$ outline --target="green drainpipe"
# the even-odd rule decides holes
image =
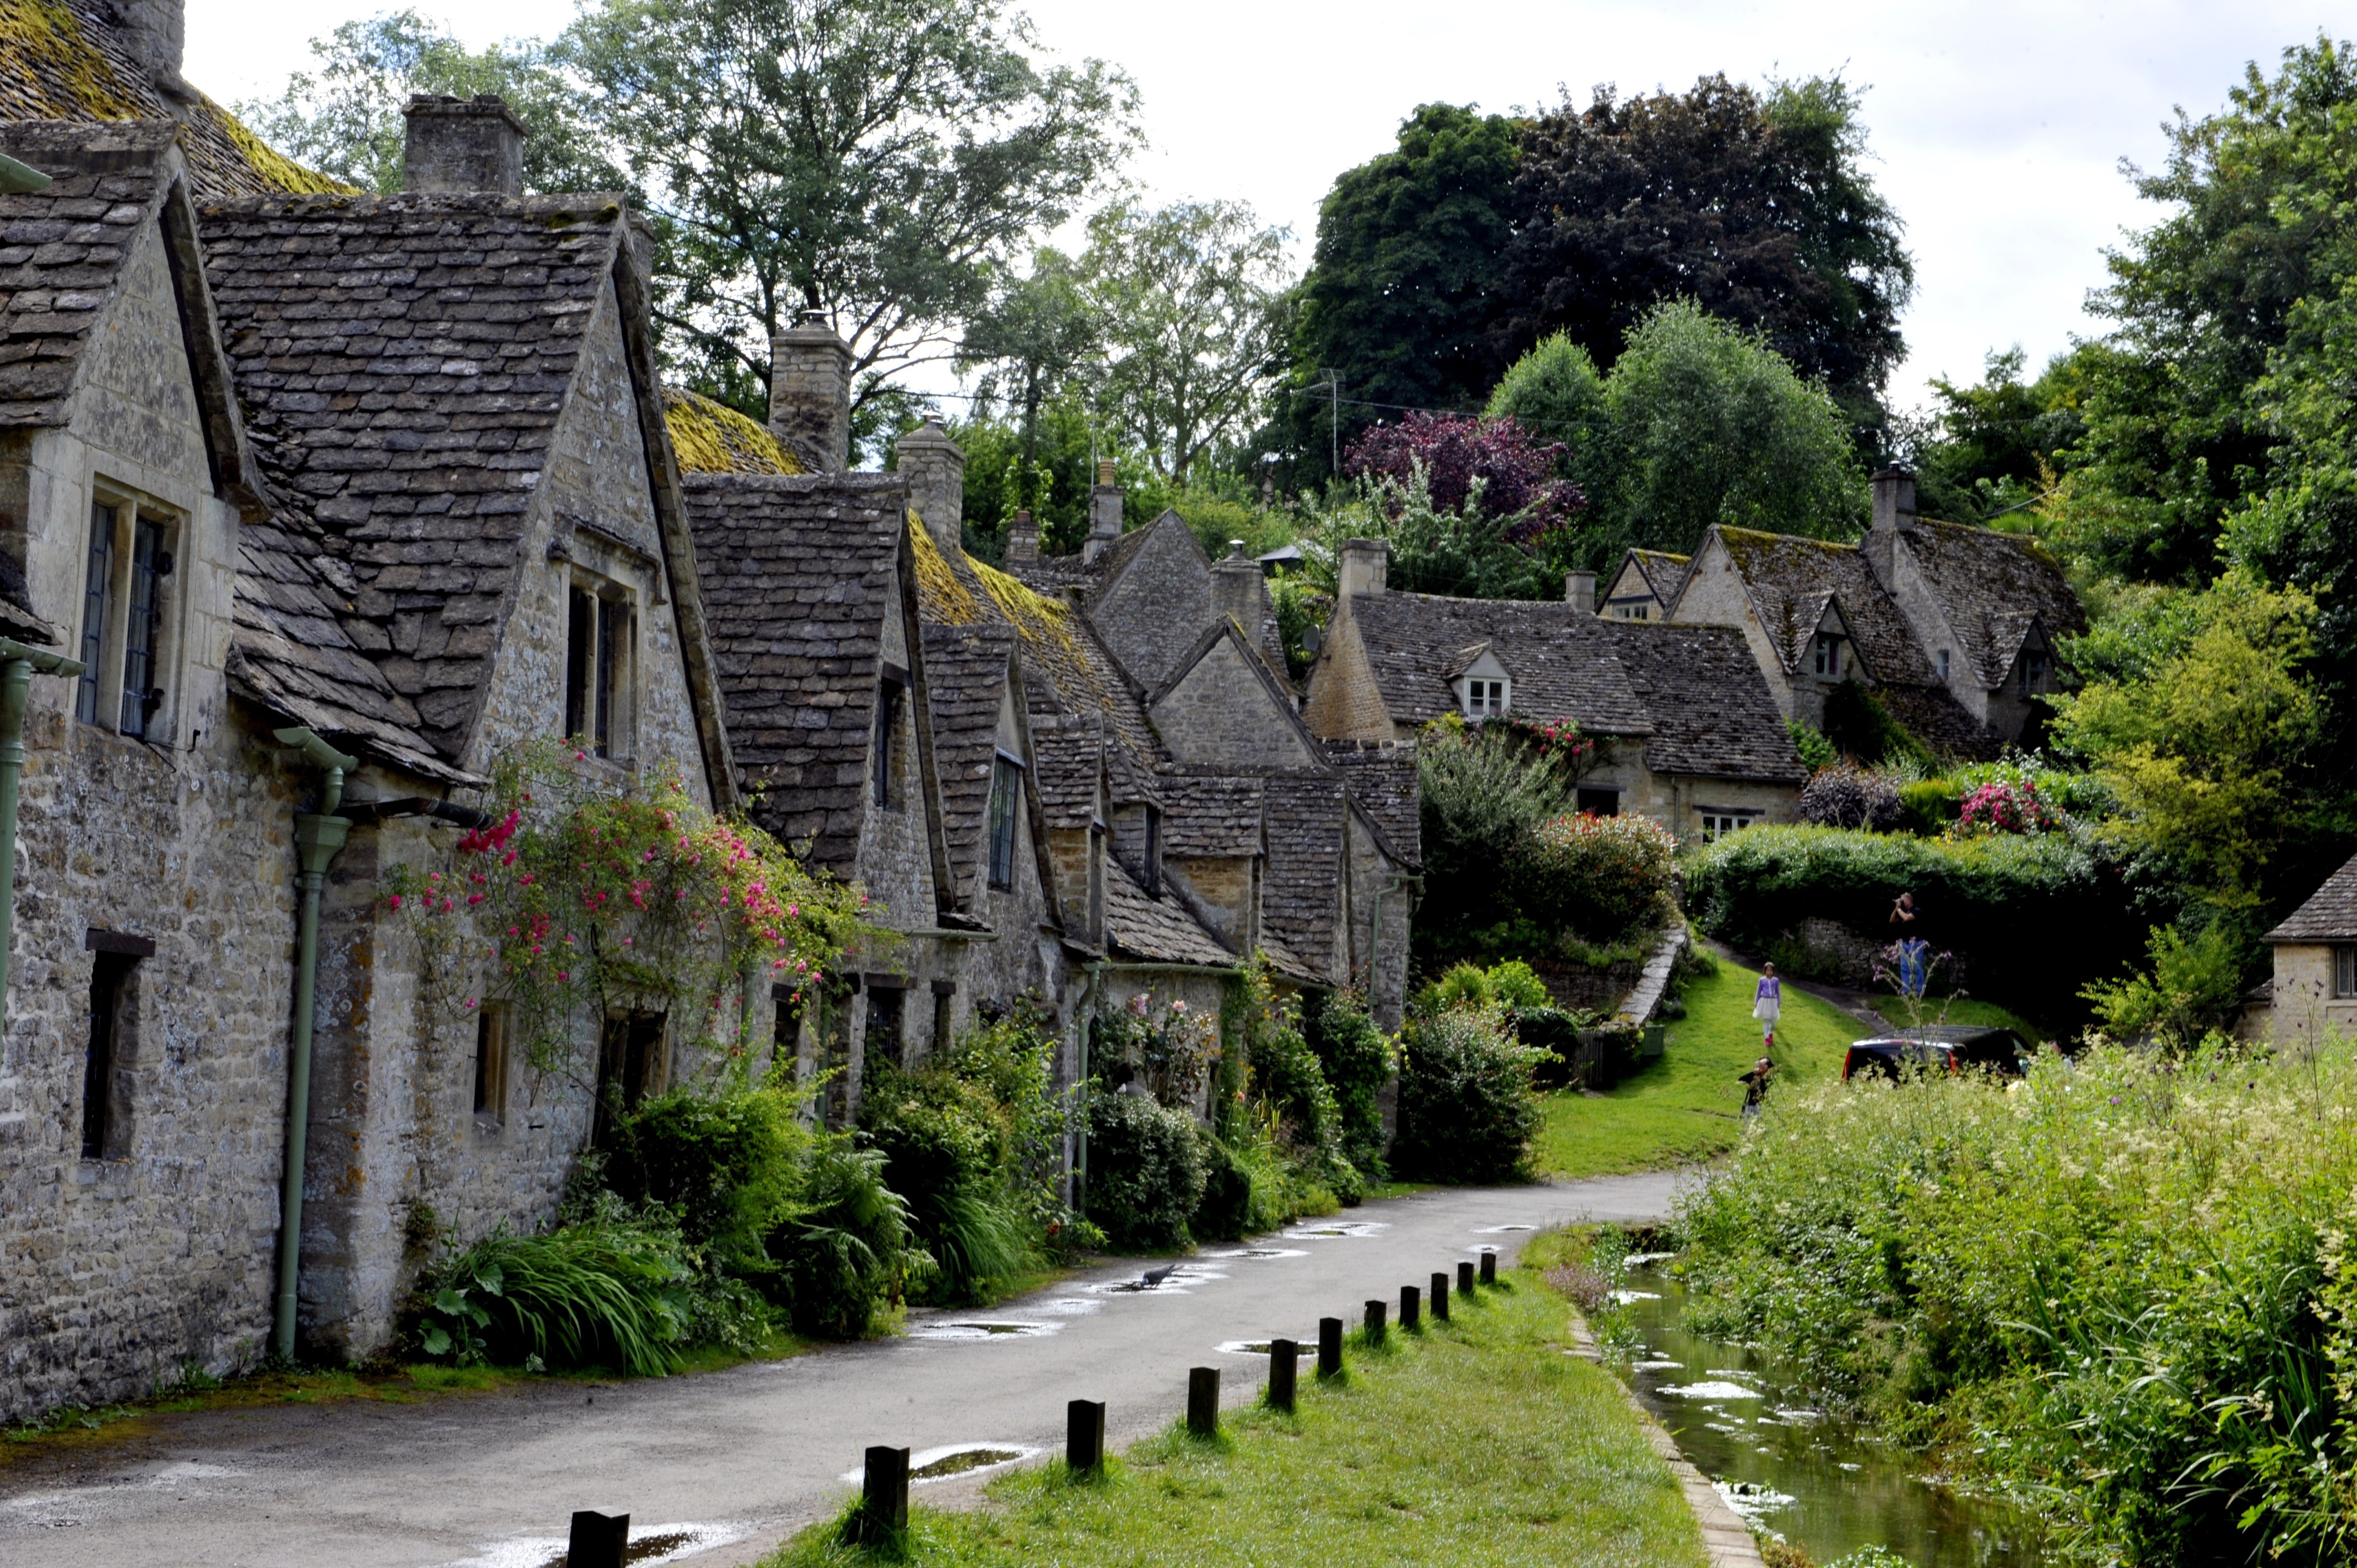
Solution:
[[[13,930],[15,859],[20,779],[27,756],[23,735],[31,676],[36,672],[75,678],[83,672],[82,663],[0,637],[0,1020],[4,1020]]]
[[[294,819],[299,864],[300,905],[276,1300],[273,1348],[281,1361],[292,1360],[295,1344],[313,1035],[319,903],[326,870],[346,841],[350,822],[337,814],[347,774],[359,768],[359,760],[336,751],[310,729],[296,727],[275,731],[275,736],[325,771],[320,811]]]

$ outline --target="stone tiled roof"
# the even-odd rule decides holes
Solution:
[[[1206,775],[1184,771],[1166,771],[1159,781],[1168,805],[1161,843],[1165,856],[1182,858],[1241,858],[1263,854],[1265,846],[1263,823],[1265,784],[1261,779]]]
[[[1886,684],[1929,686],[1938,682],[1935,671],[1860,550],[1854,545],[1724,526],[1715,531],[1745,581],[1787,672],[1797,671],[1809,652],[1829,597],[1837,602],[1841,617],[1874,680]]]
[[[1672,601],[1682,585],[1692,559],[1689,555],[1631,547],[1627,553],[1627,560],[1635,565],[1658,600],[1664,604]]]
[[[796,475],[805,472],[801,462],[782,446],[767,428],[734,409],[687,389],[665,386],[662,395],[665,421],[682,472]]]
[[[1141,961],[1232,967],[1238,959],[1208,933],[1185,908],[1167,892],[1157,898],[1148,895],[1113,857],[1106,857],[1104,881],[1105,916],[1110,945],[1116,957],[1126,956]]]
[[[1987,725],[1975,719],[1944,685],[1922,686],[1890,685],[1874,688],[1873,696],[1909,733],[1939,755],[1993,760],[2002,751],[2002,739]]]
[[[1471,650],[1485,643],[1512,678],[1512,706],[1534,718],[1570,720],[1591,736],[1641,736],[1651,733],[1652,721],[1609,648],[1610,624],[1562,602],[1464,599],[1415,594],[1388,593],[1353,596],[1349,606],[1387,709],[1395,723],[1421,725],[1458,708],[1448,673],[1471,661]]]
[[[2357,858],[2353,858],[2335,872],[2300,908],[2263,939],[2271,943],[2357,942]]]
[[[1926,521],[1900,532],[1964,646],[1963,652],[1984,687],[1994,689],[2006,682],[2033,622],[2041,623],[2050,638],[2084,632],[2086,618],[2060,565],[2032,540],[1987,529]]]
[[[117,125],[0,124],[0,150],[51,176],[54,183],[40,192],[0,195],[0,425],[53,425],[65,424],[80,359],[114,292],[124,262],[158,207],[165,181],[164,154],[180,133],[172,121],[146,121]]]
[[[1374,823],[1387,848],[1408,867],[1421,865],[1420,796],[1416,745],[1414,741],[1369,742],[1329,739],[1320,742],[1328,761],[1344,776],[1351,795]]]
[[[523,526],[592,318],[613,277],[627,223],[615,199],[407,196],[217,200],[197,209],[207,266],[254,455],[298,546],[333,556],[350,574],[349,638],[415,706],[425,734],[446,758],[464,752],[518,575]]]
[[[1010,628],[991,624],[955,628],[929,624],[923,629],[925,672],[930,699],[935,756],[951,861],[962,886],[968,884],[979,865],[996,751],[996,730],[1017,639]]]
[[[0,120],[92,122],[177,120],[184,126],[184,146],[195,193],[200,197],[328,193],[350,189],[278,155],[217,103],[192,89],[187,101],[169,100],[135,61],[105,0],[16,0],[0,8]]]
[[[1263,928],[1294,955],[1331,983],[1346,978],[1325,973],[1336,943],[1340,902],[1335,893],[1343,876],[1345,789],[1340,777],[1290,773],[1272,775],[1264,779],[1268,856],[1263,892]]]
[[[1037,775],[1034,784],[1047,826],[1056,830],[1086,830],[1098,821],[1097,784],[1104,742],[1102,728],[1084,720],[1034,715],[1029,719]]]
[[[1650,622],[1607,622],[1620,660],[1654,721],[1654,732],[1644,743],[1644,762],[1652,772],[1801,783],[1807,773],[1740,630],[1730,627]]]
[[[896,567],[908,565],[906,484],[897,474],[780,477],[694,475],[684,480],[685,497],[731,746],[748,788],[763,791],[751,811],[757,822],[792,845],[809,844],[809,860],[846,877],[855,873],[887,619],[901,611],[889,591]]]

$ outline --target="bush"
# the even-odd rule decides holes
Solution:
[[[1790,736],[1803,763],[1812,773],[1833,765],[1840,760],[1840,751],[1823,732],[1796,719],[1785,720]]]
[[[985,1088],[941,1068],[910,1074],[879,1064],[863,1092],[858,1122],[864,1141],[886,1156],[882,1173],[886,1185],[907,1198],[912,1232],[939,1265],[929,1282],[931,1296],[947,1303],[974,1304],[985,1298],[992,1282],[1012,1278],[1032,1262],[1032,1252],[1006,1198],[1011,1150],[1001,1106]]]
[[[1899,826],[1920,836],[1937,837],[1955,827],[1963,797],[1962,787],[1945,779],[1915,780],[1900,788],[1899,796],[1900,810]]]
[[[672,1209],[687,1241],[708,1248],[726,1268],[751,1275],[770,1272],[763,1240],[794,1201],[813,1136],[797,1120],[798,1100],[781,1090],[757,1090],[716,1094],[682,1087],[642,1103],[636,1111],[617,1117],[601,1174],[605,1185],[634,1207],[659,1204]]]
[[[1878,945],[1889,938],[1889,909],[1900,893],[1912,891],[1922,912],[1920,932],[1935,946],[1965,956],[1975,993],[2038,1017],[2059,1020],[2079,1011],[2078,990],[2087,977],[2116,971],[2141,950],[2143,930],[2118,870],[2072,833],[1933,840],[1812,827],[1761,826],[1691,851],[1684,868],[1689,907],[1702,929],[1747,951],[1774,953],[1810,918],[1830,918]]]
[[[1606,941],[1620,939],[1640,926],[1655,923],[1665,911],[1674,872],[1676,840],[1664,827],[1644,816],[1573,813],[1536,823],[1508,865],[1509,878],[1523,913],[1543,924]]]
[[[1485,969],[1460,961],[1417,995],[1417,1006],[1424,1010],[1472,1006],[1496,1005],[1513,1010],[1549,1007],[1553,1000],[1544,984],[1528,965],[1519,961],[1507,961]]]
[[[1889,712],[1871,690],[1853,678],[1842,681],[1826,697],[1824,712],[1824,732],[1834,748],[1857,762],[1870,766],[1901,759],[1927,761],[1930,754]]]
[[[2357,1270],[2346,1250],[2357,1176],[2357,1048],[2345,1039],[2276,1058],[2216,1041],[2179,1059],[2099,1046],[2071,1063],[2046,1055],[2017,1089],[1967,1078],[1795,1090],[1679,1213],[1695,1332],[1759,1345],[1902,1439],[1942,1447],[1945,1462],[1977,1466],[2001,1487],[2042,1502],[2072,1560],[2135,1563],[2338,1562],[2357,1524],[2357,1431],[2350,1423],[2350,1391],[2357,1385]]]
[[[884,1152],[855,1149],[845,1136],[820,1138],[806,1166],[794,1213],[773,1229],[766,1249],[780,1266],[783,1295],[797,1332],[815,1337],[853,1338],[865,1335],[877,1307],[899,1298],[908,1283],[930,1277],[934,1261],[914,1243],[906,1201],[884,1182]]]
[[[1815,772],[1803,788],[1798,804],[1799,820],[1810,825],[1887,832],[1900,825],[1902,811],[1900,792],[1890,779],[1846,762]]]
[[[2043,803],[2032,784],[1994,780],[1975,787],[1963,798],[1957,811],[1956,828],[1959,832],[2030,833],[2047,831],[2061,825],[2059,818]]]
[[[1519,1044],[1498,1008],[1447,1008],[1415,1016],[1406,1032],[1399,1095],[1399,1130],[1392,1155],[1402,1174],[1412,1178],[1488,1184],[1528,1178],[1530,1141],[1541,1124],[1532,1070],[1539,1053]]]
[[[1556,755],[1534,750],[1511,736],[1459,725],[1427,727],[1418,755],[1422,843],[1426,884],[1412,936],[1418,969],[1433,973],[1458,956],[1487,951],[1479,934],[1513,918],[1515,911],[1500,898],[1500,870],[1515,858],[1533,827],[1571,809],[1573,777]],[[1545,934],[1534,929],[1531,940],[1543,947]]]
[[[1341,1152],[1359,1176],[1380,1182],[1389,1176],[1381,1098],[1399,1069],[1396,1044],[1375,1025],[1360,993],[1340,989],[1328,995],[1319,1013],[1315,1049],[1336,1103]],[[1341,1192],[1344,1201],[1355,1201],[1355,1194]]]
[[[2190,935],[2179,926],[2155,928],[2149,933],[2150,969],[2117,982],[2098,982],[2081,993],[2093,1004],[2099,1025],[2113,1039],[2126,1043],[2155,1042],[2183,1048],[2230,1025],[2241,1009],[2248,955],[2228,923],[2221,919]],[[2278,1005],[2289,1006],[2290,998],[2278,998]]]
[[[427,1358],[468,1364],[540,1365],[565,1369],[606,1365],[633,1375],[659,1377],[673,1368],[692,1332],[696,1262],[676,1230],[660,1221],[610,1215],[527,1238],[499,1230],[449,1259],[420,1283],[413,1340]]]
[[[1157,1251],[1184,1248],[1189,1240],[1188,1222],[1203,1198],[1208,1175],[1203,1142],[1191,1116],[1160,1106],[1143,1094],[1096,1092],[1090,1097],[1085,1204],[1089,1219],[1103,1229],[1111,1245],[1130,1251]]]
[[[1249,1087],[1222,1118],[1222,1133],[1242,1143],[1250,1140],[1257,1124],[1265,1123],[1269,1161],[1281,1167],[1279,1189],[1290,1192],[1297,1184],[1308,1202],[1312,1185],[1346,1202],[1357,1202],[1364,1187],[1361,1175],[1345,1151],[1341,1109],[1317,1052],[1311,1047],[1293,1004],[1277,1002],[1263,976],[1248,981],[1239,1036],[1249,1068]],[[1286,1213],[1271,1223],[1294,1217]]]

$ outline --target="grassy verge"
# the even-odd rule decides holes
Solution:
[[[952,1568],[1051,1564],[1251,1563],[1256,1568],[1329,1568],[1352,1563],[1480,1563],[1541,1562],[1700,1568],[1704,1561],[1698,1530],[1673,1476],[1654,1454],[1610,1373],[1563,1353],[1569,1341],[1569,1309],[1534,1273],[1518,1271],[1476,1303],[1458,1298],[1454,1322],[1394,1337],[1382,1351],[1354,1346],[1344,1381],[1325,1386],[1305,1375],[1295,1415],[1256,1408],[1226,1415],[1221,1438],[1203,1442],[1175,1431],[1135,1445],[1100,1477],[1075,1481],[1060,1463],[1005,1477],[986,1488],[985,1507],[966,1512],[914,1508],[904,1551],[881,1552],[844,1547],[840,1520],[810,1527],[764,1563],[764,1568],[832,1568],[888,1561]]]
[[[1995,1004],[1966,998],[1930,997],[1920,1004],[1922,1022],[1932,1025],[2006,1027],[2014,1030],[2033,1045],[2044,1045],[2051,1035],[2018,1015]],[[1915,1006],[1898,995],[1876,997],[1873,1009],[1896,1028],[1911,1027],[1915,1021]]]
[[[1749,1015],[1758,973],[1721,959],[1715,972],[1696,978],[1683,993],[1687,1017],[1671,1026],[1664,1057],[1609,1091],[1591,1096],[1569,1091],[1546,1096],[1545,1122],[1535,1146],[1536,1165],[1543,1176],[1570,1177],[1648,1170],[1708,1159],[1733,1146],[1739,1130],[1742,1087],[1737,1080],[1760,1054],[1760,1025]],[[1779,1069],[1781,1093],[1837,1074],[1846,1045],[1868,1031],[1841,1009],[1788,986],[1773,1058]]]

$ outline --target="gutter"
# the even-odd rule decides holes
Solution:
[[[0,637],[0,1027],[5,1026],[5,1007],[13,930],[15,864],[20,779],[27,757],[23,733],[31,677],[35,672],[74,678],[83,673],[83,663]],[[12,166],[14,161],[0,157],[0,180],[5,180]]]
[[[295,835],[298,854],[300,901],[280,1236],[273,1346],[277,1359],[290,1362],[294,1355],[316,994],[318,912],[325,873],[348,837],[352,820],[339,813],[346,776],[359,768],[359,759],[338,752],[307,727],[276,730],[275,738],[323,769],[321,811],[295,818]]]

